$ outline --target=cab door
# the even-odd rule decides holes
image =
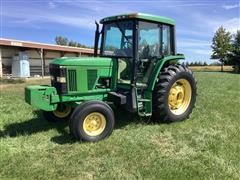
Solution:
[[[139,30],[138,35],[139,33],[138,42],[138,52],[137,81],[137,86],[147,86],[147,83],[149,79],[155,63],[157,58],[160,56],[161,42],[161,25],[155,23],[140,21],[138,27]]]

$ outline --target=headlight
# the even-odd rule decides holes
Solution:
[[[64,77],[57,77],[57,82],[62,83],[66,83],[66,78]]]

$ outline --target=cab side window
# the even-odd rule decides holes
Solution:
[[[171,32],[170,31],[170,27],[166,25],[162,25],[162,53],[163,55],[167,55],[171,54],[171,41],[170,36]]]

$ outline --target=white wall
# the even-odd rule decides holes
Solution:
[[[5,66],[5,71],[8,70],[8,74],[10,70],[11,71],[12,60],[15,55],[18,55],[19,49],[14,47],[9,47],[3,46],[1,47],[0,47],[2,50],[2,63],[4,68]],[[32,75],[37,74],[41,75],[41,61],[40,54],[35,50],[26,50],[27,54],[28,53],[30,68],[30,74]],[[45,49],[46,54],[45,57],[46,73],[48,73],[48,69],[49,63],[50,62],[55,58],[57,58],[61,57],[62,52],[50,51],[46,51]],[[69,52],[64,54],[65,57],[75,57],[79,55],[77,53],[73,53]]]

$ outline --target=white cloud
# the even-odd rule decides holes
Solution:
[[[240,29],[240,17],[235,17],[237,18],[233,18],[226,21],[221,25],[227,29],[227,31],[228,31],[232,33],[236,33],[238,29],[239,31]]]
[[[232,18],[227,18],[223,16],[218,16],[210,18],[206,15],[197,13],[192,15],[197,23],[196,23],[199,28],[210,34],[214,33],[220,26],[223,26],[228,31],[232,33],[236,33],[238,29],[239,31],[240,29],[240,16],[238,16],[238,15]],[[204,27],[203,25],[204,23]]]
[[[194,48],[193,53],[201,55],[209,55],[210,56],[212,52],[210,49],[195,49]]]
[[[49,9],[53,9],[56,8],[56,4],[54,2],[50,1],[49,3],[48,1],[48,7]]]
[[[224,5],[221,7],[227,10],[238,8],[240,8],[240,3],[236,4],[228,5]]]
[[[195,39],[190,39],[184,38],[182,39],[178,39],[179,43],[179,47],[186,48],[190,48],[188,47],[193,48],[193,47],[196,48],[206,48],[210,47],[211,44],[212,43],[208,41]]]
[[[12,6],[7,6],[9,7],[0,13],[1,17],[9,17],[15,19],[6,23],[13,26],[19,26],[19,24],[26,26],[27,25],[35,28],[37,27],[41,27],[41,23],[56,23],[60,24],[73,26],[79,28],[90,29],[94,29],[95,25],[94,21],[102,18],[100,17],[105,17],[111,15],[122,13],[131,12],[130,7],[123,6],[122,4],[118,6],[117,4],[99,1],[70,1],[72,0],[64,1],[54,1],[50,1],[46,4],[49,9],[53,9],[55,10],[45,11],[41,8],[37,9],[34,7],[19,8],[17,9]],[[72,6],[81,8],[81,12],[74,14],[73,12],[69,12],[59,11],[58,7],[62,7],[64,6]],[[12,13],[7,13],[10,12]]]
[[[58,13],[53,12],[49,11],[43,13],[43,11],[36,9],[29,8],[23,9],[16,9],[10,13],[7,13],[7,11],[4,11],[0,12],[0,15],[6,17],[14,18],[15,20],[14,21],[6,22],[7,24],[11,23],[16,26],[20,26],[18,25],[20,24],[25,26],[28,25],[32,27],[42,26],[39,22],[46,23],[57,23],[65,25],[68,25],[80,28],[91,29],[95,27],[94,23],[94,19],[91,18],[93,17],[87,16],[73,16],[67,15],[65,14],[61,15]],[[30,17],[29,13],[30,14],[32,15]]]
[[[128,6],[120,1],[111,1],[107,2],[96,0],[87,1],[83,1],[67,0],[68,1],[58,0],[60,1],[55,1],[63,5],[78,7],[85,11],[88,15],[90,15],[96,19],[98,19],[102,17],[111,16],[117,14],[126,13],[134,11],[136,6],[132,6],[132,4],[133,2],[130,1],[126,3],[131,4]]]
[[[178,36],[189,36],[204,37],[212,37],[212,33],[206,33],[206,31],[204,28],[203,30],[201,29],[194,30],[194,27],[193,29],[184,27],[177,27],[176,32]]]
[[[190,54],[189,53],[201,56],[206,56],[206,55],[210,56],[211,52],[211,41],[209,41],[197,39],[181,38],[182,39],[178,39],[179,43],[177,43],[177,46],[180,50],[181,51],[185,52],[186,54]]]
[[[239,31],[240,29],[240,17],[235,17],[230,19],[214,20],[207,20],[206,23],[212,30],[214,32],[221,26],[222,26],[228,31],[231,33],[236,33],[238,29]]]

